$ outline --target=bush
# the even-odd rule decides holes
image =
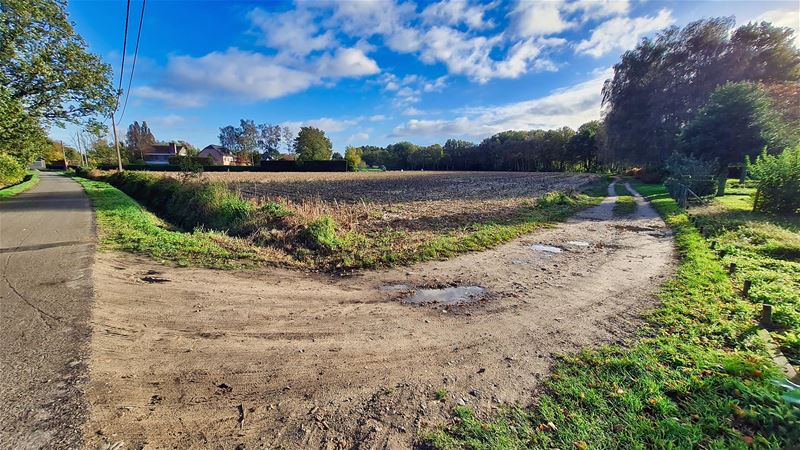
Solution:
[[[334,250],[342,246],[342,242],[336,232],[336,224],[333,218],[327,215],[323,215],[309,223],[304,233],[311,246],[326,250]]]
[[[797,214],[800,210],[800,144],[793,149],[786,149],[778,155],[768,155],[765,150],[757,159],[755,163],[749,165],[749,174],[757,180],[757,189],[754,201],[754,211],[788,214]]]
[[[709,161],[698,159],[693,156],[673,153],[667,161],[665,168],[668,174],[665,182],[672,196],[676,197],[681,184],[687,187],[699,197],[710,196],[716,193],[718,184],[715,177],[719,170],[719,164],[715,161]]]
[[[0,152],[0,187],[16,184],[22,181],[26,173],[25,167],[14,157],[6,153]]]
[[[170,177],[158,177],[147,173],[125,171],[108,176],[108,182],[145,205],[168,221],[186,229],[201,227],[237,233],[241,224],[253,210],[253,205],[243,199],[236,193],[230,190],[222,183],[196,182],[184,182]]]
[[[189,162],[195,165],[201,166],[213,165],[213,159],[209,157],[189,156],[174,156],[167,159],[170,164],[179,166],[183,163]]]

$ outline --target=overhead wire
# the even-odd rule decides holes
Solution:
[[[125,99],[120,117],[117,121],[117,125],[119,125],[123,118],[125,113],[130,95],[130,91],[131,87],[137,60],[142,28],[143,21],[146,3],[146,0],[143,0],[142,5],[139,24],[137,35],[133,60],[131,67],[127,89],[125,92]]]

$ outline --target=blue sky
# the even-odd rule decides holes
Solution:
[[[324,129],[339,151],[347,145],[384,145],[406,139],[419,144],[441,143],[452,137],[478,141],[501,130],[576,126],[600,116],[600,88],[621,53],[662,28],[712,16],[735,15],[738,24],[764,19],[783,26],[800,27],[800,7],[797,2],[592,0],[556,1],[490,1],[446,0],[435,2],[345,0],[280,2],[174,1],[149,0],[146,5],[140,49],[127,109],[120,122],[121,135],[134,120],[147,121],[159,140],[184,139],[201,148],[217,141],[219,128],[246,118],[261,123],[278,123],[296,127],[309,124]],[[72,0],[68,7],[71,19],[92,50],[112,65],[118,82],[126,2]],[[124,88],[132,58],[142,0],[132,0]],[[51,136],[69,143],[73,129],[51,129]]]

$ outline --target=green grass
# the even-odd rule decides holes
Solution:
[[[613,209],[613,213],[618,216],[631,214],[635,211],[637,206],[633,197],[626,188],[623,182],[617,182],[615,185],[615,192],[618,197]]]
[[[169,226],[154,215],[148,212],[129,196],[107,183],[78,177],[72,178],[82,185],[95,208],[101,249],[126,251],[149,256],[159,261],[175,263],[182,266],[199,266],[213,268],[239,268],[251,265],[260,258],[258,253],[245,243],[222,234],[197,230],[193,232],[184,232],[172,230]]]
[[[752,282],[748,298],[755,304],[769,303],[773,305],[773,320],[777,328],[772,333],[789,360],[796,366],[800,366],[800,218],[793,216],[784,217],[752,212],[752,199],[755,189],[730,180],[724,196],[718,197],[709,205],[690,210],[696,225],[713,245],[725,266],[735,264],[737,269],[732,278],[737,290],[741,290],[746,279]]]
[[[15,185],[0,189],[0,200],[12,197],[33,187],[38,184],[40,175],[38,171],[32,171],[28,173],[23,181]]]
[[[648,198],[676,233],[676,245],[682,259],[675,277],[663,286],[661,293],[662,306],[647,317],[641,340],[630,347],[609,346],[560,359],[535,404],[529,409],[510,407],[487,419],[479,419],[467,407],[457,407],[451,424],[420,436],[422,442],[435,448],[507,449],[512,448],[610,449],[691,448],[721,449],[766,448],[789,448],[800,441],[800,409],[782,400],[783,391],[771,382],[780,376],[755,333],[756,307],[738,296],[723,265],[688,217],[667,194],[663,186],[638,185],[637,189]]]
[[[440,401],[444,401],[448,395],[448,391],[442,388],[441,388],[434,392],[435,398]]]

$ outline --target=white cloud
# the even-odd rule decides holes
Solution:
[[[444,89],[446,85],[446,81],[448,77],[445,75],[438,78],[434,80],[429,82],[425,82],[422,88],[424,92],[438,92]]]
[[[566,3],[560,0],[537,1],[523,0],[518,0],[516,5],[510,15],[512,18],[513,28],[517,35],[527,37],[546,35],[559,33],[573,27],[575,24],[568,21],[562,15],[562,9]]]
[[[647,16],[635,18],[617,17],[607,20],[592,31],[590,38],[579,42],[576,47],[576,52],[587,54],[597,58],[614,50],[625,50],[635,47],[641,37],[649,33],[665,28],[675,22],[669,9],[661,9],[656,16]]]
[[[261,30],[263,36],[260,42],[266,46],[290,53],[295,55],[304,56],[314,51],[329,48],[335,45],[335,40],[333,32],[329,30],[323,33],[319,33],[319,28],[311,11],[303,9],[296,9],[281,13],[269,13],[259,8],[255,8],[247,15],[253,25]]]
[[[159,100],[171,106],[180,107],[195,107],[202,106],[207,100],[204,96],[190,93],[183,93],[161,88],[156,88],[149,86],[136,87],[131,90],[131,94],[135,97],[149,99]]]
[[[370,58],[366,56],[362,50],[354,48],[340,48],[332,55],[327,54],[320,57],[317,63],[319,76],[328,77],[356,77],[374,74],[379,72],[380,70],[376,62]]]
[[[396,137],[417,136],[470,136],[485,137],[502,131],[514,129],[523,130],[538,128],[550,129],[565,126],[576,128],[585,122],[600,118],[601,92],[604,81],[612,75],[611,69],[597,73],[594,78],[576,85],[557,90],[546,96],[530,100],[492,107],[467,108],[456,111],[460,116],[452,119],[442,120],[422,120],[412,119],[394,128],[392,136]]]
[[[372,122],[384,121],[388,118],[384,115],[378,114],[380,115],[374,115],[369,117],[368,120]]]
[[[425,112],[414,107],[408,107],[401,112],[402,115],[409,116],[421,115]]]
[[[290,121],[282,123],[282,125],[292,128],[295,133],[299,130],[300,127],[309,126],[318,128],[328,133],[335,133],[340,132],[350,127],[359,123],[359,120],[355,119],[336,119],[325,117],[321,118],[298,121]]]
[[[629,12],[630,6],[629,0],[577,0],[564,5],[564,10],[570,12],[581,11],[583,21],[617,15],[625,15]]]
[[[798,18],[798,9],[788,9],[786,10],[770,10],[763,13],[754,19],[753,21],[759,23],[763,21],[772,23],[774,26],[790,28],[794,30],[795,44],[796,47],[800,47],[800,18]]]
[[[493,26],[491,20],[484,19],[484,15],[487,9],[493,6],[492,4],[478,5],[471,4],[466,0],[444,0],[440,2],[431,4],[422,11],[421,16],[425,22],[429,23],[455,26],[464,23],[468,28],[479,30]]]

